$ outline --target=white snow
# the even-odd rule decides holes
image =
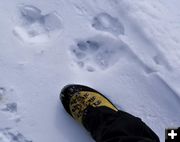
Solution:
[[[176,0],[97,0],[26,0],[4,0],[0,5],[0,69],[0,142],[73,142],[93,142],[89,134],[66,113],[59,100],[59,95],[61,88],[65,85],[72,83],[84,84],[99,90],[114,102],[117,107],[139,117],[149,125],[159,136],[162,142],[164,140],[165,128],[177,127],[180,126],[180,41],[180,1]]]

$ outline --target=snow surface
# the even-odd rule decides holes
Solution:
[[[180,17],[180,0],[84,0],[13,0],[3,0],[0,4],[0,36],[1,34],[0,44],[0,142],[89,142],[93,141],[87,132],[69,116],[64,110],[59,100],[59,94],[62,87],[67,84],[72,83],[77,83],[90,86],[100,91],[113,101],[118,108],[131,113],[139,117],[149,125],[159,136],[162,142],[164,139],[164,129],[168,127],[175,127],[180,126]]]

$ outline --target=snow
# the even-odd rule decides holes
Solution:
[[[59,95],[61,88],[65,85],[72,83],[84,84],[92,87],[98,90],[107,96],[119,108],[139,117],[149,125],[159,136],[162,142],[164,140],[165,128],[177,127],[180,126],[180,85],[180,24],[180,2],[177,0],[133,0],[90,0],[92,1],[84,0],[38,0],[19,0],[13,1],[7,0],[0,3],[0,26],[1,30],[0,49],[0,136],[0,142],[57,142],[61,141],[66,142],[77,142],[81,141],[94,142],[88,133],[67,114],[59,100]]]

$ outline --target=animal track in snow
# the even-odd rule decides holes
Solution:
[[[0,87],[0,101],[3,100],[4,97],[6,93],[6,89],[2,87]]]
[[[107,13],[101,13],[97,15],[93,18],[92,27],[93,27],[97,30],[108,32],[110,32],[112,34],[116,36],[119,35],[123,35],[125,31],[123,24],[117,19],[118,18],[113,17]]]
[[[11,94],[13,90],[13,89],[8,90],[7,88],[1,87],[0,88],[0,113],[2,112],[8,114],[8,119],[10,119],[16,122],[22,121],[21,120],[21,119],[19,115],[18,114],[18,105],[16,100],[12,94]]]
[[[155,64],[160,66],[164,66],[166,69],[171,70],[172,69],[170,65],[167,60],[161,52],[159,50],[159,54],[157,50],[157,55],[152,58]]]
[[[45,15],[42,14],[40,9],[31,5],[24,5],[20,7],[21,20],[22,22],[20,26],[15,27],[13,32],[17,37],[26,42],[33,43],[40,43],[49,41],[52,38],[58,35],[62,27],[60,19],[57,14],[56,12],[52,12]]]
[[[76,46],[72,46],[70,49],[70,52],[73,58],[73,60],[79,67],[84,69],[90,72],[93,72],[97,70],[106,70],[110,68],[119,61],[119,59],[123,57],[127,58],[129,59],[126,60],[131,61],[139,65],[143,68],[145,72],[149,73],[154,72],[142,62],[139,59],[133,52],[129,47],[129,46],[122,41],[118,39],[119,40],[110,37],[104,36],[94,36],[96,37],[86,39],[84,40],[79,40],[76,42]]]
[[[2,111],[6,111],[12,113],[16,113],[17,111],[17,103],[13,102],[14,103],[8,103],[4,106],[6,107],[2,109]]]
[[[31,142],[33,141],[29,140],[23,136],[20,132],[13,130],[9,128],[4,128],[6,129],[0,129],[0,142]]]
[[[78,40],[76,46],[72,46],[70,50],[71,51],[71,55],[74,57],[74,61],[80,66],[78,67],[85,68],[87,71],[92,72],[96,70],[96,69],[105,70],[109,68],[115,64],[119,59],[120,56],[121,58],[120,51],[123,50],[125,48],[123,44],[124,43],[118,42],[118,43],[113,39],[107,37],[101,36],[95,36],[97,37],[87,39],[85,40]]]

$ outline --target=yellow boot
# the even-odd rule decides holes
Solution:
[[[87,107],[90,106],[91,106],[95,108],[102,106],[104,106],[109,108],[115,111],[118,111],[118,109],[112,104],[110,100],[109,100],[103,95],[97,91],[89,87],[80,85],[72,84],[73,85],[68,85],[63,88],[61,92],[60,97],[62,103],[66,111],[76,120],[81,123],[82,123],[82,118]]]

